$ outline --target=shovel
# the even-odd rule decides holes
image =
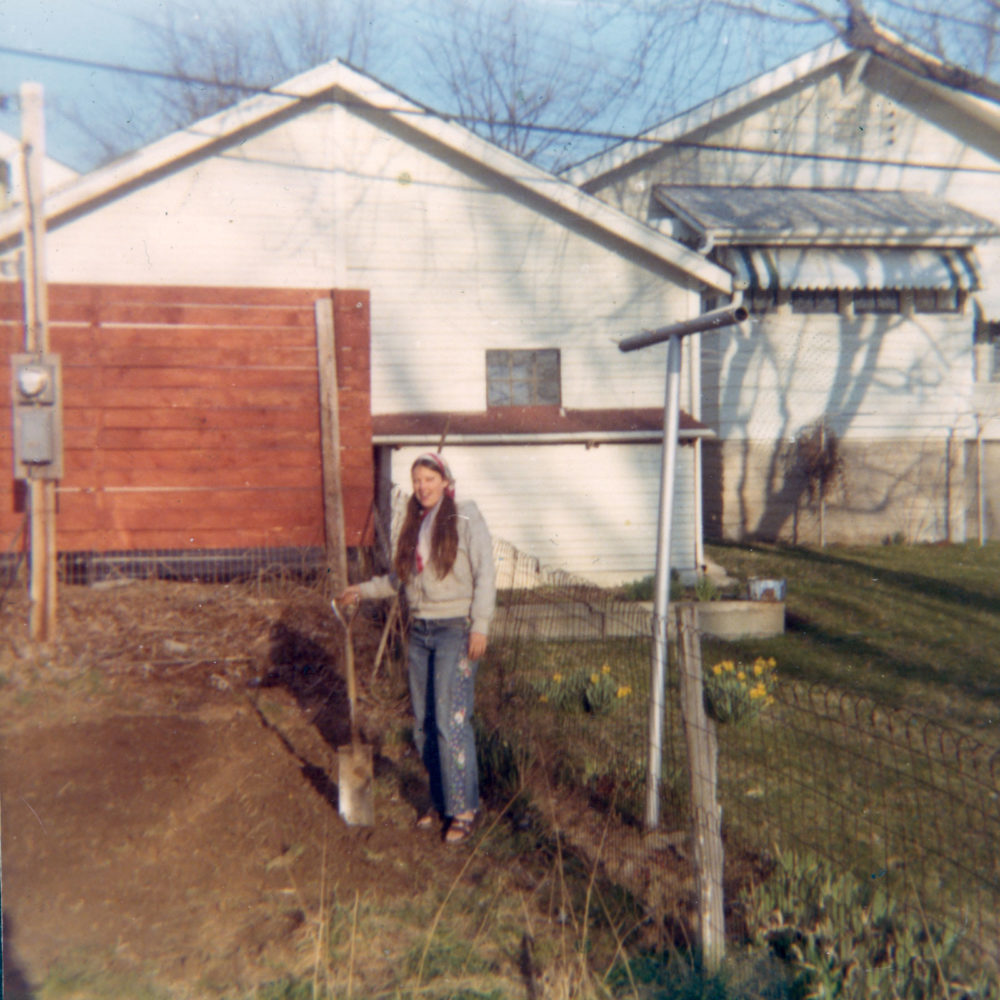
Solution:
[[[352,628],[356,610],[354,606],[347,606],[342,610],[334,599],[332,606],[335,614],[345,629],[345,658],[350,718],[351,743],[338,748],[338,789],[339,811],[348,825],[374,826],[374,798],[373,794],[374,772],[372,747],[361,742],[357,721],[357,693]]]

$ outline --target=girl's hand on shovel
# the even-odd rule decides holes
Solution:
[[[334,603],[348,607],[358,604],[360,601],[360,585],[357,584],[349,586],[339,595],[334,599]]]
[[[348,627],[360,602],[360,586],[352,585],[347,588],[331,602],[333,612],[344,627]]]

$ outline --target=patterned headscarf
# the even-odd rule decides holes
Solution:
[[[445,491],[446,495],[452,498],[455,498],[455,480],[447,463],[438,453],[429,452],[420,455],[415,459],[411,468],[415,468],[418,464],[428,465],[432,467],[441,474],[448,484]]]

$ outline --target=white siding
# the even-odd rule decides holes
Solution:
[[[444,452],[457,481],[457,497],[476,500],[495,539],[503,539],[539,561],[542,567],[563,570],[605,586],[649,576],[655,569],[661,453],[660,445],[603,445],[589,449],[581,445],[446,446]],[[693,525],[693,447],[681,447],[678,452],[671,565],[687,572],[695,568]],[[408,494],[411,462],[427,448],[402,448],[392,454],[392,481]]]
[[[47,242],[51,282],[367,289],[371,294],[373,412],[379,414],[419,411],[483,411],[486,407],[485,351],[490,348],[558,348],[561,353],[562,403],[567,408],[606,409],[664,405],[665,346],[622,355],[616,341],[640,331],[689,317],[699,311],[699,293],[689,278],[483,167],[395,124],[390,132],[353,111],[326,104],[261,129],[153,178],[52,229]],[[654,570],[661,449],[654,445],[449,448],[464,494],[478,499],[495,533],[546,564],[604,583],[641,578]],[[680,451],[674,546],[676,566],[694,567],[692,448]],[[406,487],[413,449],[395,453],[393,478]],[[690,408],[697,374],[689,364],[681,404]]]
[[[967,316],[894,316],[847,321],[833,316],[787,314],[751,320],[745,333],[725,331],[702,338],[704,418],[724,440],[792,440],[808,424],[822,417],[844,439],[931,438],[975,434],[972,418],[972,318]]]
[[[476,411],[485,408],[485,348],[558,347],[562,350],[563,404],[569,408],[662,405],[663,392],[662,348],[623,356],[615,341],[641,330],[689,316],[698,310],[697,295],[662,266],[655,268],[558,216],[471,162],[408,143],[343,110],[327,106],[310,111],[158,179],[54,230],[48,239],[51,281],[366,288],[372,296],[373,408],[376,413],[448,409]]]

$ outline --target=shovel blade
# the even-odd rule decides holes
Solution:
[[[374,826],[374,771],[372,746],[356,743],[338,748],[338,796],[339,812],[348,825],[361,826]]]

